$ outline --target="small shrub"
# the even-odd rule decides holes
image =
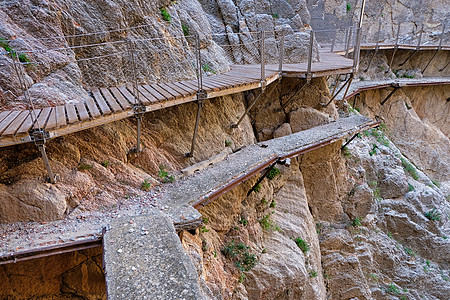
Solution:
[[[261,185],[259,183],[255,188],[254,186],[254,190],[257,194],[261,189]]]
[[[276,231],[280,231],[279,227],[270,219],[271,214],[267,214],[269,215],[265,215],[261,220],[260,218],[259,222],[261,226],[264,230]]]
[[[203,71],[206,72],[207,72],[211,73],[216,74],[217,72],[213,70],[212,69],[209,64],[204,64],[202,67]]]
[[[189,36],[190,34],[190,29],[187,25],[183,24],[182,25],[182,29],[184,36]]]
[[[239,278],[238,282],[241,283],[245,280],[246,277],[244,273],[241,273],[239,277]]]
[[[408,191],[410,192],[415,190],[415,188],[412,184],[408,183]]]
[[[147,180],[149,179],[145,179],[143,183],[141,185],[141,190],[145,191],[149,191],[151,186],[151,183]]]
[[[346,7],[346,11],[349,12],[350,12],[352,8],[350,3],[348,2],[347,1]]]
[[[297,245],[302,251],[305,255],[306,255],[306,254],[310,249],[310,247],[307,242],[302,239],[299,237],[294,240]]]
[[[110,164],[110,161],[106,160],[102,162],[101,165],[106,168],[108,168]]]
[[[261,202],[263,205],[267,205],[269,202],[264,198],[262,198]]]
[[[165,166],[161,165],[160,164],[158,172],[158,176],[161,180],[162,178],[163,183],[171,183],[175,182],[175,177],[172,175],[168,175],[170,174],[166,171],[165,170]]]
[[[387,232],[389,233],[387,234],[390,239],[393,239],[392,233],[391,232]]]
[[[360,217],[355,218],[352,222],[352,226],[354,227],[358,227],[362,225],[362,222],[361,224],[362,218]]]
[[[236,267],[242,272],[251,270],[257,263],[257,259],[256,255],[249,252],[249,247],[242,243],[235,244],[235,242],[231,241],[222,249],[222,253],[227,257],[235,261]]]
[[[93,166],[88,164],[80,163],[78,169],[82,171],[84,170],[88,170],[93,168]]]
[[[377,153],[376,152],[376,151],[378,148],[376,144],[373,144],[372,150],[370,152],[369,150],[369,155],[372,156]]]
[[[347,157],[351,157],[351,155],[352,155],[347,146],[343,148],[342,151],[344,156]]]
[[[403,247],[404,251],[409,255],[412,256],[416,256],[416,253],[412,249],[407,247]]]
[[[359,77],[360,81],[365,81],[365,77],[363,76],[361,76]]]
[[[264,248],[261,253],[264,254],[267,252],[267,248]]]
[[[276,207],[276,203],[275,200],[272,200],[269,207],[271,208],[275,208]]]
[[[206,226],[202,226],[200,229],[200,232],[203,233],[209,232],[209,229],[206,228]]]
[[[275,13],[276,14],[272,14],[272,16],[274,19],[278,19],[279,17],[279,15]]]
[[[314,278],[318,276],[318,274],[315,270],[311,270],[309,274],[310,277]]]
[[[248,224],[248,220],[244,217],[241,217],[240,221],[239,221],[242,225],[246,226]]]
[[[400,290],[396,285],[392,283],[386,288],[386,292],[391,294],[398,295],[402,292]]]
[[[274,167],[273,167],[268,174],[267,177],[269,180],[273,180],[277,175],[281,174],[280,170],[278,168]]]
[[[431,180],[434,185],[439,188],[441,187],[441,183],[435,180]]]
[[[203,222],[204,224],[208,224],[209,222],[209,218],[205,217],[204,219],[203,217]]]
[[[165,7],[164,7],[160,9],[161,14],[163,19],[168,22],[171,22],[172,21],[171,17],[169,13]]]
[[[440,221],[441,217],[441,216],[440,212],[436,209],[432,209],[424,214],[425,217],[432,221]]]
[[[405,159],[403,158],[401,158],[401,162],[406,173],[407,172],[413,179],[418,180],[419,178],[419,176],[415,167]]]
[[[378,276],[375,274],[373,273],[372,272],[369,276],[371,280],[376,281],[378,281]]]
[[[225,140],[225,147],[231,147],[232,145],[232,141],[230,140]]]

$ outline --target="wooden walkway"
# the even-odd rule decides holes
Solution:
[[[36,110],[38,125],[50,133],[50,138],[53,138],[120,120],[134,115],[133,105],[138,104],[132,86],[123,86],[119,87],[97,88],[91,90],[92,97],[83,102],[74,103],[53,107],[48,107]],[[143,85],[138,87],[140,100],[145,107],[146,112],[152,111],[197,100],[196,94],[197,90],[197,80]],[[254,89],[261,87],[261,74],[260,65],[234,65],[229,72],[204,78],[203,83],[208,99]],[[33,119],[28,110],[11,110],[0,112],[0,147],[30,142],[30,137],[28,133],[32,126]],[[332,53],[321,53],[321,61],[312,64],[312,78],[334,74],[345,74],[353,72],[353,61]],[[287,64],[283,66],[282,76],[305,78],[307,71],[306,63],[300,64]],[[267,65],[265,72],[266,81],[267,85],[280,78],[277,65]]]

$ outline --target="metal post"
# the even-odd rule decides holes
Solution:
[[[443,25],[443,29],[441,35],[439,44],[438,48],[434,53],[432,57],[425,67],[422,71],[422,75],[424,73],[430,64],[437,54],[441,49],[446,26],[445,22]]]
[[[203,105],[203,100],[199,100],[197,101],[198,107],[197,115],[196,119],[196,123],[194,129],[193,139],[192,140],[190,152],[185,155],[188,157],[193,157],[194,151],[195,151],[196,141],[198,130],[199,123],[201,114],[201,112]]]
[[[349,29],[349,33],[347,42],[346,46],[347,44],[345,55],[345,57],[349,58],[348,57],[350,48],[350,44],[352,39],[352,34],[353,28],[352,25]]]
[[[46,152],[44,143],[38,145],[39,150],[43,159],[45,167],[46,167],[49,177],[50,181],[52,184],[56,183],[56,179],[54,175],[50,166],[48,158]]]
[[[338,85],[339,81],[341,77],[341,74],[339,74],[336,79],[335,84],[333,90],[331,94],[333,96],[336,89]]]
[[[353,72],[350,76],[347,86],[346,90],[342,99],[343,100],[345,100],[347,94],[351,84],[354,77],[354,73]]]
[[[260,47],[261,47],[260,51],[261,61],[261,88],[264,92],[265,87],[266,87],[265,68],[265,32],[263,29],[260,34],[261,38]]]
[[[380,33],[381,27],[381,23],[382,21],[380,17],[379,22],[379,24],[377,33],[376,38],[376,45],[375,50],[370,60],[369,61],[368,65],[364,72],[367,72],[370,67],[371,64],[378,51],[379,47]]]
[[[353,72],[356,73],[359,67],[360,53],[361,32],[361,28],[357,28],[356,31],[356,38],[354,50],[353,56],[354,54],[354,61]]]
[[[312,67],[313,46],[314,44],[314,32],[312,29],[310,32],[310,39],[308,57],[308,61],[306,78],[308,83],[311,81],[312,75],[311,69]]]
[[[281,35],[280,45],[279,54],[280,55],[279,60],[279,74],[281,80],[283,64],[284,54],[284,48],[285,38],[285,34],[284,30],[282,30]]]
[[[407,62],[420,50],[420,46],[422,38],[423,30],[424,26],[422,23],[422,25],[419,36],[418,45],[417,45],[415,50],[414,51],[403,63],[399,64],[399,66],[403,66]]]
[[[334,94],[327,104],[324,105],[324,107],[327,107],[336,97],[345,87],[346,85],[350,85],[351,82],[353,77],[353,72],[344,84],[338,91],[338,92],[335,93],[337,94]]]
[[[136,115],[137,125],[137,141],[136,152],[139,153],[142,151],[141,146],[141,129],[142,115]]]
[[[398,25],[397,29],[397,33],[394,48],[393,53],[390,61],[388,71],[387,69],[386,73],[392,69],[392,66],[395,55],[398,48],[399,35],[400,33],[401,22],[399,22]]]
[[[128,39],[126,45],[127,43],[127,46],[129,58],[131,62],[133,76],[132,81],[133,79],[133,93],[137,101],[136,102],[141,105],[142,104],[140,98],[137,81],[136,68],[134,53],[135,49],[134,48],[134,43],[130,40]]]
[[[334,52],[335,42],[336,44],[337,29],[335,29],[334,32],[334,36],[332,42],[330,51],[331,53]]]

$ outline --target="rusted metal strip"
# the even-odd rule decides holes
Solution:
[[[0,265],[40,258],[71,252],[102,246],[102,235],[100,237],[93,239],[79,241],[68,243],[54,245],[31,250],[24,251],[18,252],[14,252],[0,257]]]

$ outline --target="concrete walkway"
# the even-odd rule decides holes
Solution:
[[[196,300],[203,299],[198,283],[198,275],[191,260],[184,251],[176,232],[172,220],[161,212],[155,212],[145,216],[117,219],[112,221],[104,236],[104,264],[106,272],[107,298],[112,300],[133,299],[165,299],[169,300],[176,299]]]

